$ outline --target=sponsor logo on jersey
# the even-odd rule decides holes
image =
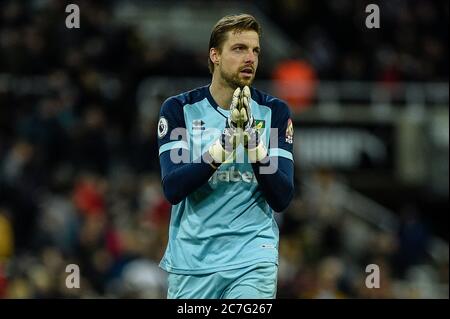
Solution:
[[[240,182],[242,181],[246,183],[257,183],[256,177],[253,172],[249,171],[240,172],[239,170],[235,169],[235,166],[231,166],[226,170],[219,170],[214,173],[209,180],[210,183],[215,184],[219,182],[231,183]]]

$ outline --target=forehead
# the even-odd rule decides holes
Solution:
[[[224,43],[227,46],[231,46],[238,43],[245,44],[249,46],[259,46],[259,37],[258,33],[252,30],[246,30],[240,31],[232,30],[227,32],[227,37]]]

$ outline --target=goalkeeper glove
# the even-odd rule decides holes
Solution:
[[[242,121],[238,105],[240,103],[241,89],[237,88],[233,94],[232,102],[230,108],[230,114],[226,121],[226,126],[221,135],[219,139],[214,142],[211,146],[208,151],[212,158],[214,163],[211,163],[215,169],[216,168],[214,164],[215,163],[222,163],[229,159],[233,152],[239,144],[240,140],[239,127]]]
[[[240,118],[242,122],[243,134],[243,141],[244,147],[247,151],[250,162],[259,162],[267,156],[267,150],[263,142],[260,137],[260,133],[256,127],[256,122],[253,117],[251,110],[251,93],[249,87],[245,86],[241,93],[239,107],[240,105]]]

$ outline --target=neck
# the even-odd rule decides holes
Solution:
[[[231,102],[233,93],[235,89],[231,88],[220,76],[215,73],[213,75],[211,84],[209,89],[212,96],[215,101],[221,108],[225,109],[229,109]]]

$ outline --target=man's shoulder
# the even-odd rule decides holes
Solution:
[[[287,103],[283,100],[253,87],[251,88],[252,94],[252,99],[257,103],[260,105],[266,106],[274,110],[278,112],[276,113],[285,112],[289,113],[289,107]]]
[[[206,94],[205,91],[207,88],[207,86],[202,86],[179,94],[177,95],[171,96],[164,101],[163,106],[164,107],[179,107],[183,108],[185,106],[194,104],[206,98]]]

